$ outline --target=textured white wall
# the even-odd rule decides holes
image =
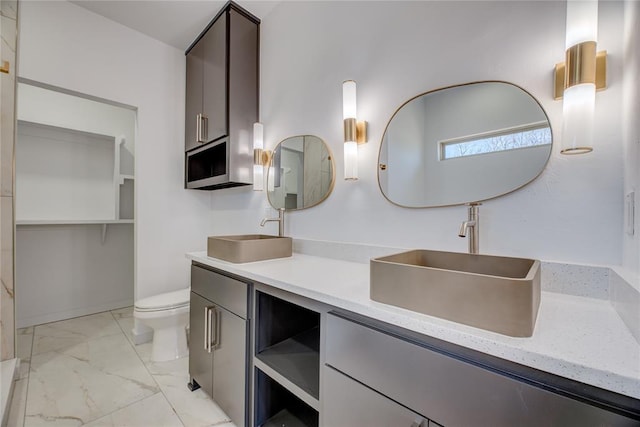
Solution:
[[[562,103],[552,99],[553,66],[564,59],[565,9],[564,2],[283,2],[263,18],[261,29],[261,119],[265,125],[265,145],[269,148],[290,135],[313,133],[326,140],[336,156],[338,181],[330,198],[315,208],[288,214],[287,234],[300,238],[358,242],[395,246],[466,251],[466,242],[457,236],[459,225],[466,216],[466,207],[404,209],[388,203],[379,191],[376,175],[378,151],[386,123],[398,106],[418,93],[458,83],[490,79],[504,80],[520,85],[540,101],[550,118],[556,143],[548,167],[536,181],[515,193],[487,202],[481,207],[482,223],[480,248],[482,252],[593,264],[620,264],[622,255],[622,213],[623,195],[621,115],[622,85],[621,69],[623,8],[622,2],[600,2],[599,48],[609,51],[609,88],[596,96],[595,152],[587,156],[569,157],[559,155]],[[235,189],[212,193],[212,232],[217,233],[259,231],[258,223],[266,204],[264,193]],[[361,118],[369,121],[370,142],[359,148],[360,181],[348,183],[342,179],[342,149],[341,82],[349,78],[358,82],[358,111]],[[273,225],[262,231],[274,232]]]
[[[27,1],[21,3],[19,59],[19,75],[25,78],[137,107],[137,126],[135,164],[137,198],[135,216],[136,298],[188,286],[188,262],[184,257],[185,251],[204,250],[209,223],[210,195],[203,192],[183,190],[184,146],[184,99],[185,69],[183,52],[90,12],[85,9],[64,1]]]

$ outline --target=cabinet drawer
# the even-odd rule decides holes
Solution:
[[[248,284],[207,269],[198,266],[192,265],[191,270],[191,291],[196,293],[235,314],[245,319],[247,318],[248,308]]]
[[[424,415],[447,427],[473,425],[509,426],[572,425],[590,426],[603,425],[637,425],[637,421],[564,396],[459,359],[455,355],[443,353],[329,313],[327,317],[326,363],[416,412]],[[326,389],[327,394],[332,394],[332,390]]]
[[[324,416],[323,423],[325,427],[354,426],[381,427],[428,427],[428,420],[393,401],[329,367],[324,367],[324,374],[325,385],[331,392],[326,394],[324,401]]]

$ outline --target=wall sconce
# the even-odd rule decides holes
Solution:
[[[352,80],[343,81],[343,113],[344,135],[344,176],[345,180],[358,180],[357,145],[367,142],[367,121],[357,121],[356,104],[356,82]]]
[[[565,63],[556,64],[554,99],[564,98],[563,103],[563,124],[561,154],[583,154],[593,151],[593,130],[595,103],[595,90],[606,88],[606,51],[596,52],[598,17],[598,0],[567,0],[566,30],[566,59]]]
[[[264,150],[263,127],[262,123],[254,123],[253,130],[254,165],[253,168],[253,189],[256,191],[263,191],[264,187],[264,167],[268,167],[271,157],[271,152],[268,150]]]

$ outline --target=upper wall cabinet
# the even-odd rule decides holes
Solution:
[[[253,161],[251,137],[253,123],[258,121],[259,47],[259,20],[233,2],[228,2],[186,52],[186,87],[185,132],[186,169],[185,178],[187,188],[214,189],[252,184],[252,167]]]
[[[226,14],[216,20],[206,32],[186,54],[186,89],[185,150],[187,151],[227,135],[227,117],[226,106],[227,98],[226,75],[226,31],[227,25]]]

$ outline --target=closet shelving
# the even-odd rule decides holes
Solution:
[[[131,171],[121,171],[121,153],[127,140],[122,136],[106,135],[19,120],[16,153],[16,192],[20,195],[16,199],[16,226],[58,225],[80,225],[95,224],[102,225],[102,240],[104,241],[108,224],[130,224],[134,222],[133,208],[135,179]]]

